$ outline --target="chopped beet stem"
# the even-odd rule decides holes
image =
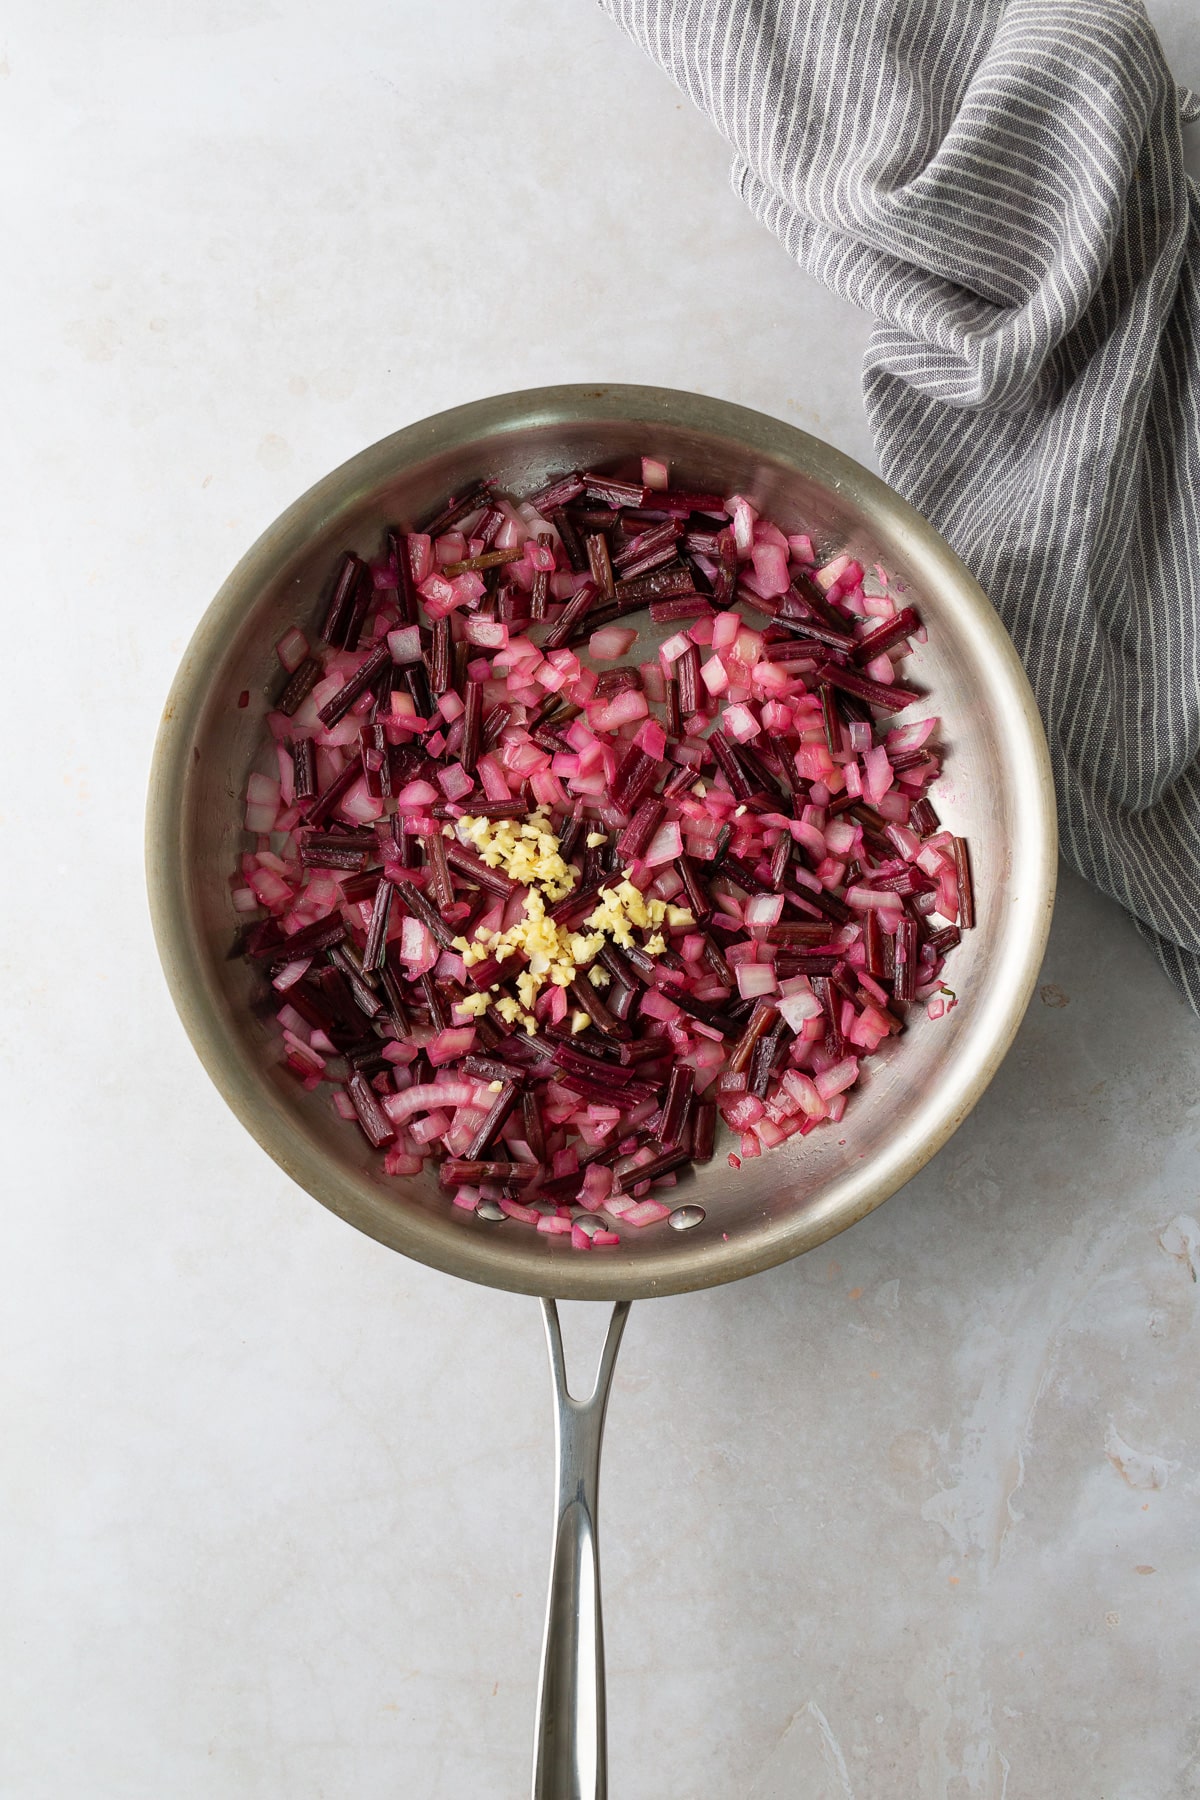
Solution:
[[[663,1150],[670,1151],[678,1148],[682,1140],[693,1091],[694,1071],[690,1066],[676,1063],[672,1069],[663,1106],[659,1137]]]
[[[550,517],[558,531],[572,571],[580,574],[589,568],[587,553],[575,524],[563,508],[559,507],[551,510]]]
[[[826,661],[817,671],[817,680],[831,684],[853,697],[886,712],[899,712],[922,697],[915,691],[896,684],[890,686],[867,678],[858,673]]]
[[[716,617],[707,596],[700,594],[651,601],[649,608],[651,618],[655,623],[676,622]]]
[[[680,519],[672,518],[663,523],[635,535],[614,558],[614,568],[627,578],[647,571],[661,562],[672,560],[677,555],[677,543],[682,531]]]
[[[378,1040],[372,1037],[368,1023],[354,1002],[343,972],[334,966],[328,966],[313,973],[312,982],[328,1012],[329,1022],[321,1027],[340,1051],[356,1044],[369,1044],[371,1048],[377,1047]],[[297,988],[289,990],[289,1000],[296,994],[301,984],[297,984]]]
[[[895,935],[892,986],[895,1000],[909,1002],[915,998],[918,961],[917,928],[915,920],[905,914],[898,923]]]
[[[693,1161],[699,1163],[711,1161],[714,1153],[717,1117],[717,1110],[714,1103],[701,1101],[696,1105],[693,1117],[691,1140],[691,1155]]]
[[[769,885],[773,891],[778,892],[782,886],[792,858],[792,841],[789,833],[782,833],[772,853]]]
[[[890,620],[886,620],[860,640],[855,647],[855,661],[865,663],[911,636],[921,626],[921,620],[915,609],[910,606],[904,608]]]
[[[511,1187],[528,1186],[537,1180],[540,1170],[537,1164],[511,1161],[447,1158],[441,1166],[439,1174],[443,1185],[473,1184],[483,1181],[496,1181]]]
[[[630,861],[640,856],[650,843],[663,819],[666,809],[664,802],[658,799],[649,799],[642,802],[620,834],[617,840],[617,849],[623,859]]]
[[[454,932],[415,885],[410,882],[397,883],[397,891],[410,914],[422,922],[443,947],[449,949],[453,947]]]
[[[554,1062],[562,1070],[579,1074],[607,1086],[617,1089],[629,1089],[634,1080],[632,1068],[612,1063],[606,1059],[606,1047],[595,1041],[590,1043],[584,1038],[567,1040],[559,1038],[554,1041],[551,1054]]]
[[[431,646],[427,658],[428,677],[433,696],[439,698],[451,689],[453,676],[453,646],[451,622],[449,616],[433,620],[431,631]]]
[[[643,770],[649,765],[657,776],[657,765],[644,752],[631,745],[610,786],[609,799],[614,806],[628,809],[628,797],[631,789],[641,779]]]
[[[631,1103],[647,1100],[658,1100],[658,1086],[650,1082],[632,1083],[622,1090],[602,1079],[608,1072],[602,1064],[593,1064],[587,1073],[571,1069],[561,1069],[557,1075],[558,1084],[589,1101],[610,1105],[621,1096]]]
[[[832,687],[827,681],[821,681],[818,688],[821,703],[822,721],[826,743],[831,756],[835,757],[841,754],[843,749],[843,730]]]
[[[734,596],[737,579],[737,551],[733,531],[727,528],[718,533],[718,568],[713,587],[714,603],[720,607],[728,606]]]
[[[254,961],[269,961],[272,965],[295,960],[326,950],[345,939],[348,934],[345,925],[339,917],[327,917],[271,946],[258,950],[247,951]]]
[[[591,578],[602,595],[611,601],[615,596],[615,580],[607,541],[601,532],[588,535],[586,542]]]
[[[482,543],[485,550],[491,547],[505,517],[503,511],[495,505],[490,505],[477,526],[474,534]]]
[[[787,1028],[781,1019],[777,1024],[760,1036],[753,1050],[747,1077],[747,1092],[765,1100],[768,1094],[774,1068]]]
[[[794,619],[778,614],[778,623],[800,639],[845,653],[853,652],[859,646],[852,634],[835,629],[811,619]],[[778,646],[783,650],[796,654],[804,654],[804,647],[802,643]]]
[[[292,750],[294,766],[294,793],[297,802],[310,800],[316,797],[316,779],[315,748],[311,738],[300,738],[294,741]]]
[[[649,504],[657,508],[667,508],[674,514],[686,517],[692,513],[701,513],[708,517],[721,519],[729,517],[729,506],[726,500],[713,492],[671,489],[653,491]]]
[[[599,992],[585,972],[569,984],[569,991],[577,1007],[586,1014],[594,1027],[608,1037],[621,1037],[630,1035],[627,1029],[610,1012]]]
[[[489,867],[473,849],[452,839],[444,839],[446,859],[452,868],[476,882],[478,886],[502,898],[507,898],[517,889],[514,881],[500,869]]]
[[[674,1003],[691,1016],[700,1020],[723,1037],[735,1035],[735,1021],[726,1013],[719,1011],[715,1005],[698,999],[686,989],[667,982],[662,989]]]
[[[530,615],[532,620],[541,622],[545,619],[549,592],[549,570],[540,569],[535,573],[530,602]],[[552,537],[548,532],[537,533],[537,544],[543,551],[552,547]]]
[[[483,720],[482,737],[483,746],[485,750],[492,748],[513,717],[513,708],[511,704],[502,702],[489,709]]]
[[[302,865],[307,868],[318,868],[335,869],[354,874],[362,873],[368,861],[366,851],[359,849],[346,849],[324,844],[319,838],[303,846],[301,854]]]
[[[387,742],[385,729],[377,722],[373,728],[375,745],[380,754],[381,759],[378,775],[379,797],[390,800],[394,797],[394,788],[392,780],[392,767],[391,748]]]
[[[598,588],[590,580],[567,603],[560,617],[551,628],[542,644],[543,651],[557,650],[564,647],[572,633],[581,623],[598,596]]]
[[[700,674],[700,659],[697,645],[689,642],[676,663],[679,685],[679,706],[685,722],[697,712],[699,704]]]
[[[708,931],[701,933],[703,945],[703,959],[715,979],[724,984],[729,984],[732,978],[728,963]]]
[[[527,725],[526,729],[533,742],[540,748],[553,755],[564,750],[566,747],[561,737],[550,726],[542,724]]]
[[[636,987],[614,980],[606,992],[606,1003],[614,1017],[623,1023],[627,1022],[634,1003],[637,991]]]
[[[784,664],[798,668],[812,664],[821,659],[821,653],[815,646],[806,644],[802,641],[772,641],[765,644],[762,657],[768,662]]]
[[[820,1000],[827,1019],[826,1040],[830,1053],[840,1058],[844,1052],[844,1042],[840,1022],[840,999],[829,974],[810,976],[810,984],[816,997]]]
[[[691,578],[691,567],[680,562],[677,543],[673,541],[649,549],[634,559],[629,559],[627,552],[622,556],[619,567],[621,581],[635,582],[654,571],[666,570],[668,566],[673,571],[684,570]]]
[[[631,776],[625,789],[624,805],[627,810],[633,810],[654,790],[659,779],[661,767],[653,758],[649,758]],[[689,770],[689,777],[694,780],[694,772]]]
[[[304,834],[308,842],[328,845],[343,849],[349,849],[373,853],[378,843],[376,833],[369,828],[346,825],[327,829],[318,834],[310,832]]]
[[[833,974],[840,959],[835,951],[824,953],[816,951],[784,951],[776,957],[775,967],[776,975],[781,979],[792,975],[803,974],[808,976]]]
[[[777,788],[789,796],[792,790],[781,777],[777,767],[770,767],[765,757],[761,755],[749,744],[732,745],[735,756],[747,773],[755,788],[768,793]]]
[[[444,565],[439,572],[448,578],[454,577],[467,572],[487,570],[519,560],[524,556],[522,547],[511,547],[506,549],[486,551],[478,555]]]
[[[644,978],[638,973],[625,953],[607,942],[599,951],[597,959],[612,977],[613,981],[627,987],[634,988],[640,984],[645,984],[653,979],[653,960],[646,957],[645,961],[650,964],[650,974]]]
[[[780,615],[781,620],[788,618],[810,619],[836,631],[844,632],[847,621],[845,614],[840,614],[829,604],[821,587],[810,575],[801,572],[794,574],[789,592],[783,598],[783,610]]]
[[[772,1027],[778,1015],[778,1009],[774,1003],[765,999],[760,999],[755,1002],[745,1028],[730,1052],[726,1066],[728,1073],[738,1074],[748,1072],[755,1047],[762,1035]]]
[[[375,593],[374,583],[370,567],[364,563],[359,571],[342,637],[343,648],[351,652],[357,649],[362,629]]]
[[[502,1083],[515,1082],[521,1085],[525,1080],[525,1072],[499,1060],[484,1056],[471,1052],[462,1059],[461,1067],[463,1072],[488,1083],[495,1081]]]
[[[379,984],[384,996],[386,1018],[399,1039],[407,1037],[411,1030],[411,1023],[400,985],[390,958],[385,955],[385,960],[378,973]]]
[[[638,484],[626,482],[588,470],[583,476],[584,491],[589,498],[601,501],[615,508],[631,506],[640,507],[652,505],[654,500],[653,491]]]
[[[356,973],[350,968],[339,963],[334,966],[339,967],[346,981],[355,1004],[367,1019],[373,1022],[381,1018],[385,1010],[382,1002],[369,985]],[[336,947],[330,953],[331,957],[336,956],[342,947]]]
[[[686,855],[679,855],[675,866],[682,882],[687,904],[697,924],[704,924],[711,918],[714,908],[712,898],[700,873],[692,859]]]
[[[385,641],[377,647],[360,667],[319,711],[318,715],[323,725],[329,728],[339,722],[379,676],[384,669],[391,667],[391,653]]]
[[[424,665],[408,665],[402,671],[402,680],[414,704],[419,718],[428,720],[432,712],[433,704],[426,672]]]
[[[733,745],[719,728],[710,734],[707,742],[727,780],[731,792],[741,801],[747,800],[754,791],[754,787],[737,755]]]
[[[521,1099],[523,1136],[539,1165],[546,1161],[546,1143],[539,1098],[534,1088],[527,1084],[524,1088]]]
[[[363,561],[355,552],[347,550],[342,556],[320,634],[324,641],[334,647],[343,647],[347,628],[360,576],[366,566]]]
[[[447,1009],[441,992],[431,973],[427,971],[418,976],[417,985],[427,1006],[431,1023],[436,1031],[441,1031],[447,1028],[449,1021]]]
[[[878,979],[884,974],[884,955],[882,941],[883,933],[877,910],[873,908],[866,913],[863,929],[863,938],[866,972],[874,978]]]
[[[448,854],[447,841],[439,830],[423,838],[422,843],[429,872],[429,889],[432,900],[443,912],[453,904],[455,895]]]
[[[541,516],[552,516],[555,510],[564,506],[575,500],[584,493],[585,487],[584,477],[576,471],[556,479],[529,496],[528,504]]]
[[[473,963],[466,973],[476,991],[482,992],[492,987],[506,972],[497,958],[493,956],[486,956]]]
[[[314,658],[310,657],[301,662],[289,678],[277,699],[275,709],[290,718],[295,714],[321,678],[322,672],[321,664]]]
[[[616,599],[628,610],[636,610],[638,605],[695,594],[690,569],[680,566],[666,569],[657,569],[639,577],[617,581],[615,589]]]
[[[954,858],[957,877],[959,915],[958,922],[961,929],[972,929],[975,924],[975,913],[973,883],[968,845],[966,839],[955,836],[954,841]]]
[[[662,1153],[648,1162],[629,1168],[617,1176],[612,1190],[614,1194],[623,1194],[646,1181],[652,1183],[662,1176],[692,1162],[690,1151],[683,1149],[676,1149]]]
[[[596,879],[576,888],[574,892],[548,909],[547,917],[560,926],[566,927],[576,922],[581,922],[586,913],[592,910],[599,896],[601,883]]]
[[[504,1124],[516,1103],[520,1089],[519,1082],[510,1077],[503,1082],[467,1145],[464,1153],[467,1159],[475,1159],[480,1157]]]
[[[367,1078],[360,1070],[356,1070],[345,1084],[361,1128],[374,1148],[380,1148],[395,1138],[395,1129],[382,1110]]]
[[[595,692],[596,699],[611,699],[617,692],[630,691],[644,691],[644,680],[640,669],[627,665],[616,668],[605,670],[598,675]]]
[[[683,732],[680,699],[679,678],[673,674],[665,678],[664,685],[665,714],[667,734],[674,742],[682,738]]]
[[[469,774],[474,775],[479,753],[479,744],[483,702],[483,682],[470,678],[466,683],[464,697],[463,734],[459,760],[464,771]]]
[[[403,624],[416,624],[419,617],[419,602],[414,579],[407,535],[395,528],[389,528],[387,535],[390,558],[397,571],[398,608]]]

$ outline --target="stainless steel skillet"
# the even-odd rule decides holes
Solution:
[[[735,1280],[805,1252],[865,1216],[910,1178],[963,1121],[995,1072],[1025,1011],[1041,960],[1053,901],[1056,838],[1049,756],[1030,690],[1013,648],[981,590],[936,532],[879,479],[823,442],[756,412],[705,397],[648,387],[567,385],[484,399],[415,424],[369,448],[315,485],[268,529],[233,571],[196,630],[165,707],[148,790],[147,876],[158,949],[179,1014],[208,1072],[240,1120],[295,1181],[344,1219],[394,1249],[455,1276],[543,1297],[558,1411],[559,1497],[539,1711],[534,1800],[599,1800],[606,1793],[603,1652],[596,1533],[596,1491],[604,1405],[629,1302]],[[678,1194],[705,1210],[694,1230],[629,1232],[616,1252],[584,1253],[511,1223],[498,1226],[448,1207],[433,1178],[385,1180],[368,1145],[277,1067],[270,1020],[256,1007],[251,970],[227,954],[236,925],[227,876],[242,845],[240,796],[262,745],[263,720],[279,679],[273,645],[291,622],[313,617],[339,550],[378,554],[386,525],[410,522],[484,474],[520,494],[558,472],[644,454],[664,457],[684,486],[746,492],[788,529],[810,531],[820,547],[882,564],[920,608],[930,634],[911,666],[942,720],[948,767],[935,796],[945,823],[972,843],[978,922],[953,957],[958,1006],[936,1023],[919,1012],[859,1089],[842,1128],[795,1139],[733,1174],[721,1152]],[[617,1302],[595,1393],[581,1404],[567,1394],[554,1296]]]

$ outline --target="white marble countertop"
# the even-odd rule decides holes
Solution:
[[[139,861],[145,775],[160,704],[193,625],[234,560],[286,503],[348,454],[408,421],[480,394],[557,380],[642,380],[720,394],[776,413],[872,461],[857,390],[867,322],[798,273],[729,193],[723,145],[591,6],[227,0],[35,8],[11,15],[0,71],[9,282],[3,567],[16,679],[5,710],[4,1302],[3,1667],[0,1793],[11,1800],[510,1800],[526,1791],[550,1520],[551,1422],[538,1307],[407,1264],[321,1210],[262,1155],[209,1087],[172,1011],[150,941]],[[885,1209],[819,1252],[748,1283],[634,1309],[610,1410],[603,1505],[613,1800],[1180,1800],[1200,1794],[1195,1725],[1196,1516],[1200,1496],[1197,1028],[1118,909],[1066,877],[1039,996],[997,1081],[947,1150]],[[1161,0],[1159,16],[1180,76],[1200,80],[1191,0]],[[49,616],[66,653],[49,661],[25,621]]]

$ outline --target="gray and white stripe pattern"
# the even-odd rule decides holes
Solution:
[[[876,317],[864,370],[864,396],[885,477],[937,526],[972,569],[1002,616],[1029,673],[1050,739],[1065,856],[1128,910],[1194,1008],[1200,1003],[1200,202],[1183,169],[1181,125],[1200,116],[1200,102],[1176,88],[1139,0],[608,0],[600,3],[714,122],[735,150],[734,187],[802,265]]]

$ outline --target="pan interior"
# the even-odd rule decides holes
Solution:
[[[972,1108],[1008,1046],[1032,989],[1048,929],[1054,870],[1053,805],[1045,746],[1024,673],[986,598],[935,532],[875,477],[818,440],[743,408],[661,389],[553,388],[475,403],[404,430],[367,450],[318,484],[264,533],[221,590],[190,644],[164,714],[149,790],[148,875],[159,951],[179,1010],[210,1075],[262,1146],[317,1199],[385,1244],[447,1271],[510,1289],[569,1297],[626,1298],[691,1289],[735,1278],[807,1250],[872,1210],[919,1168]],[[870,1062],[843,1120],[732,1170],[723,1138],[714,1161],[680,1183],[674,1197],[704,1206],[705,1222],[689,1232],[626,1230],[619,1250],[583,1253],[512,1222],[494,1226],[448,1206],[433,1175],[390,1180],[360,1134],[333,1115],[326,1090],[306,1095],[279,1065],[275,1026],[247,963],[228,955],[237,926],[228,877],[245,842],[240,820],[246,775],[269,764],[265,718],[280,681],[274,643],[293,622],[315,630],[336,556],[347,547],[377,557],[387,525],[411,526],[450,493],[487,474],[518,497],[571,467],[634,470],[642,453],[666,459],[678,486],[744,493],[788,531],[809,531],[823,556],[846,550],[869,568],[878,561],[930,629],[905,669],[940,718],[948,765],[932,796],[945,826],[970,840],[979,921],[954,953],[948,974],[961,1002],[938,1022],[912,1007],[908,1029]]]

